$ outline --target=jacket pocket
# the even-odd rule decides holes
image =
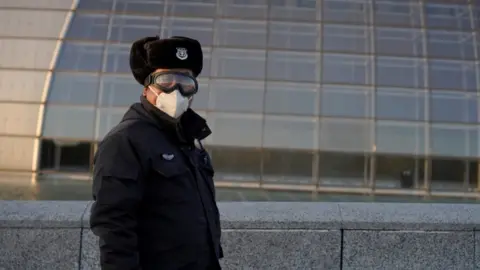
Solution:
[[[185,163],[180,160],[165,160],[160,157],[159,159],[154,161],[153,168],[154,173],[149,182],[152,189],[150,191],[154,196],[158,196],[160,200],[165,202],[176,203],[191,201],[195,190],[193,185],[193,179],[189,169]]]
[[[182,161],[178,160],[166,160],[161,157],[158,157],[153,163],[153,169],[163,177],[167,178],[171,178],[175,177],[180,176],[187,173],[188,172],[188,168],[187,167]]]

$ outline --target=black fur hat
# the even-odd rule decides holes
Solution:
[[[175,36],[161,40],[157,37],[148,37],[135,41],[132,45],[130,53],[130,67],[134,77],[139,84],[144,85],[147,77],[157,69],[162,68],[170,69],[179,68],[188,69],[192,71],[195,78],[201,73],[203,65],[203,54],[201,46],[197,40],[186,37]]]

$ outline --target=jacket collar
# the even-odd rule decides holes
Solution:
[[[209,136],[212,132],[206,122],[206,120],[190,108],[181,116],[180,121],[176,121],[166,114],[158,109],[153,105],[142,95],[139,103],[132,105],[132,109],[135,110],[142,115],[149,118],[149,121],[154,122],[157,127],[164,130],[168,133],[174,136],[182,142],[187,142],[189,143],[196,139],[198,140],[202,140]]]

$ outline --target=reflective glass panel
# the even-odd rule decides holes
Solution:
[[[312,179],[313,163],[314,158],[312,152],[290,150],[268,149],[264,149],[262,153],[263,165],[263,173],[262,178],[263,182],[275,184],[288,184],[295,185],[302,184],[307,185],[316,183],[316,179]]]
[[[448,58],[452,58],[468,60],[475,60],[475,47],[473,33],[438,31],[429,30],[428,33],[428,45],[427,50],[430,57]]]
[[[474,0],[475,4],[473,5],[472,6],[473,11],[472,9],[473,24],[475,30],[480,30],[480,3],[478,0]]]
[[[317,148],[318,128],[318,119],[311,117],[302,117],[282,116],[266,115],[265,119],[263,137],[263,147],[268,148],[295,149],[304,149],[308,150]]]
[[[114,0],[82,0],[78,2],[76,9],[77,7],[77,10],[81,10],[100,11],[107,11],[112,9],[113,3]]]
[[[425,137],[426,123],[414,123],[394,121],[376,121],[376,142],[375,144],[376,152],[381,153],[390,153],[416,155],[421,155],[425,153]]]
[[[365,26],[355,26],[339,25],[325,24],[323,30],[322,45],[324,51],[341,52],[347,52],[368,53],[372,51],[371,36],[371,27]]]
[[[432,88],[442,89],[446,89],[472,91],[476,91],[477,87],[476,82],[476,72],[475,67],[473,62],[450,61],[438,60],[429,60],[429,86]]]
[[[128,106],[135,102],[138,102],[141,95],[142,86],[136,82],[132,76],[112,75],[108,75],[106,74],[102,76],[101,83],[99,99],[98,105],[104,107],[119,107]]]
[[[165,1],[168,3],[168,7],[167,14],[173,16],[183,16],[206,17],[214,17],[216,13],[216,6],[217,0],[178,0],[174,1]]]
[[[376,25],[406,26],[415,27],[421,26],[421,9],[419,1],[411,0],[405,0],[401,1],[393,0],[376,0],[374,9],[375,15],[374,19]]]
[[[432,159],[431,166],[431,181],[430,185],[432,190],[457,191],[467,191],[469,184],[466,180],[469,177],[467,169],[467,161],[462,159],[434,158],[436,159]]]
[[[209,146],[211,159],[215,169],[215,182],[225,181],[240,182],[258,182],[261,177],[262,151],[259,149],[232,147],[225,147]]]
[[[387,88],[383,87],[381,88],[377,88],[375,102],[376,100],[376,118],[379,119],[425,121],[425,106],[427,91],[422,91],[409,89]]]
[[[16,170],[29,172],[32,171],[32,161],[38,157],[35,156],[34,149],[36,141],[36,138],[2,136],[0,139],[0,149],[3,149],[0,153],[0,160],[3,168],[8,168],[12,171]],[[14,185],[14,190],[13,194],[15,194],[13,199],[18,200],[17,194],[18,186],[14,184],[17,179],[13,179],[12,175],[2,174],[2,182],[6,180]],[[5,193],[13,193],[5,190],[5,185],[2,185],[1,193],[3,201],[5,198]],[[25,178],[17,180],[26,182],[23,183],[30,183],[31,174],[28,174]],[[28,187],[28,184],[24,185]]]
[[[292,22],[281,22],[269,21],[268,27],[269,27],[268,31],[269,35],[268,40],[268,47],[270,48],[290,50],[301,50],[318,51],[320,48],[320,38],[321,26],[318,24],[296,23]]]
[[[425,88],[425,81],[424,77],[425,73],[425,64],[423,60],[419,59],[398,58],[390,57],[377,57],[376,78],[377,85],[398,87]]]
[[[4,103],[0,105],[0,135],[21,135],[34,137],[37,133],[36,127],[37,127],[38,118],[41,107],[37,100],[37,104],[21,103]]]
[[[265,101],[265,113],[280,114],[314,115],[318,114],[318,103],[319,85],[311,84],[276,82],[267,81],[267,85]]]
[[[474,160],[469,160],[468,162],[467,160],[468,170],[468,175],[467,173],[468,178],[467,182],[469,186],[470,190],[468,191],[475,191],[478,189],[479,177],[480,177],[479,172],[479,166],[478,161]]]
[[[360,87],[339,86],[329,85],[322,85],[320,110],[322,116],[364,118],[368,118],[372,116],[372,103],[371,105],[373,90],[372,88]]]
[[[46,106],[45,111],[42,136],[46,137],[57,138],[70,138],[90,140],[93,138],[94,132],[95,111],[94,107],[66,106],[59,106],[49,105],[51,106]]]
[[[160,34],[161,17],[154,17],[134,16],[130,15],[114,14],[113,16],[109,39],[109,40],[114,41],[130,43],[141,38],[148,36],[155,36]]]
[[[455,156],[461,157],[465,156],[469,156],[470,151],[469,146],[469,130],[473,130],[475,127],[464,125],[452,125],[432,124],[430,132],[431,136],[431,144],[430,146],[432,155],[452,157]]]
[[[195,94],[191,107],[191,108],[195,110],[207,110],[209,106],[210,92],[210,80],[208,79],[197,78],[199,91]]]
[[[97,72],[101,70],[101,66],[103,51],[103,44],[87,43],[75,43],[66,41],[63,44],[58,57],[56,65],[56,70],[82,71],[86,71]]]
[[[92,145],[88,142],[82,142],[67,140],[63,141],[59,140],[42,139],[41,143],[40,166],[40,170],[52,170],[64,172],[88,172],[92,163],[91,158]]]
[[[317,53],[305,53],[272,51],[268,51],[268,65],[267,78],[271,80],[280,80],[306,82],[318,82],[320,79],[320,55]]]
[[[212,45],[213,37],[213,19],[189,18],[182,18],[173,17],[169,18],[164,18],[162,26],[161,35],[162,37],[179,36],[184,36],[192,38],[198,40],[202,46],[208,46]]]
[[[372,11],[371,8],[371,4],[369,0],[324,0],[323,7],[323,11],[322,20],[330,22],[355,23],[360,24],[366,24],[370,23],[370,15]]]
[[[265,79],[265,51],[259,50],[239,50],[215,48],[212,54],[212,76],[223,77],[251,79]]]
[[[425,2],[430,3],[438,3],[443,4],[447,3],[450,4],[456,4],[463,5],[468,4],[470,0],[429,0],[425,0]],[[471,0],[473,2],[478,1],[476,0]]]
[[[108,24],[108,16],[100,14],[87,14],[83,13],[75,12],[72,20],[70,23],[69,28],[65,36],[66,39],[73,39],[77,40],[81,39],[94,40],[105,40],[107,36]]]
[[[426,3],[425,6],[426,20],[426,24],[428,28],[440,28],[449,29],[468,30],[472,29],[469,9],[468,5],[456,4],[446,4]]]
[[[358,84],[372,84],[372,69],[371,58],[367,56],[348,55],[336,54],[323,54],[322,82],[327,83],[335,83]]]
[[[262,115],[257,115],[218,113],[212,112],[207,114],[207,120],[213,132],[211,136],[207,138],[207,143],[211,145],[220,146],[249,147],[260,147],[262,139]]]
[[[145,1],[131,0],[115,0],[115,9],[114,9],[116,13],[140,13],[152,15],[162,15],[165,13],[166,9],[165,1],[149,0]]]
[[[376,30],[376,34],[375,38],[376,40],[375,49],[377,54],[392,55],[396,55],[415,56],[419,57],[424,55],[423,49],[424,42],[422,30],[418,29],[405,29],[378,27]]]
[[[0,66],[3,70],[7,69],[24,70],[47,70],[51,69],[52,60],[57,51],[57,44],[60,43],[56,40],[48,40],[17,38],[7,38],[5,37],[0,39],[0,44],[1,48],[0,53]],[[70,69],[77,68],[78,63],[76,63],[78,54],[82,54],[87,57],[87,55],[84,51],[78,52],[79,48],[72,48],[72,44],[65,49],[66,43],[63,43],[63,48],[59,54],[60,58],[59,62]]]
[[[460,92],[455,92],[437,91],[433,90],[430,95],[430,120],[434,122],[463,122],[476,123],[478,120],[478,98],[476,94]]]
[[[469,157],[473,157],[478,158],[480,155],[480,146],[479,142],[480,138],[480,130],[477,125],[476,127],[472,127],[472,128],[467,130],[468,142],[469,144],[467,148]]]
[[[52,104],[64,103],[78,105],[93,105],[96,103],[99,84],[98,81],[98,76],[90,74],[74,73],[57,73],[59,72],[53,74],[49,92],[48,94],[47,103],[54,103]]]
[[[417,160],[413,157],[407,156],[408,157],[392,154],[377,154],[375,159],[376,163],[375,170],[376,168],[375,177],[375,186],[378,188],[404,188],[411,189],[420,187],[420,182],[424,179],[420,169],[420,165],[424,160]],[[401,175],[405,172],[410,172],[410,175]]]
[[[55,169],[56,165],[55,158],[56,160],[56,153],[55,149],[56,145],[53,140],[47,139],[42,139],[40,143],[40,152],[41,150],[39,157],[39,168],[40,170],[49,169]]]
[[[475,39],[474,43],[476,48],[475,47],[476,53],[476,57],[477,61],[480,60],[480,22],[479,24],[477,32],[473,33],[475,34]],[[480,66],[479,62],[477,62],[477,66]],[[479,11],[479,15],[480,17],[480,13]],[[480,21],[480,19],[478,20]]]
[[[269,18],[272,19],[286,20],[299,21],[301,20],[306,21],[310,21],[319,20],[321,16],[320,3],[317,9],[317,1],[315,0],[286,1],[284,0],[270,0],[269,3],[270,4],[269,11],[270,11]]]
[[[43,89],[47,75],[47,71],[12,70],[5,69],[0,71],[0,102],[7,102],[11,101],[16,102],[37,102],[42,99]]]
[[[57,142],[57,147],[59,147],[58,167],[57,167],[59,171],[66,172],[77,172],[84,173],[89,172],[92,166],[92,152],[92,144],[89,142],[74,142],[70,141],[66,142]]]
[[[364,186],[368,177],[368,157],[362,154],[326,152],[320,152],[319,160],[319,166],[320,186]]]
[[[124,115],[128,109],[127,107],[123,108],[99,108],[98,113],[98,120],[97,125],[95,131],[95,140],[102,140],[107,133],[121,121]]]
[[[131,73],[129,62],[130,49],[131,45],[123,44],[108,44],[106,50],[106,55],[105,72],[117,73]]]
[[[217,79],[211,81],[210,109],[216,111],[242,112],[255,113],[260,113],[263,111],[264,89],[264,81],[238,81]]]
[[[215,39],[214,44],[218,46],[237,47],[262,48],[262,49],[266,47],[266,40],[267,36],[266,21],[250,21],[240,20],[218,19],[215,23]]]
[[[236,0],[223,0],[218,2],[218,8],[221,16],[228,17],[242,18],[257,19],[266,19],[267,17],[268,4],[269,0],[244,0],[240,1]]]
[[[371,151],[373,146],[372,141],[372,122],[368,120],[333,119],[321,119],[320,128],[319,143],[320,149],[324,150],[358,152]]]
[[[203,67],[201,72],[199,76],[202,77],[207,77],[211,75],[212,71],[211,63],[212,61],[212,57],[211,48],[205,47],[202,46],[203,54]]]

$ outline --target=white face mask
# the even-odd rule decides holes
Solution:
[[[160,110],[164,112],[168,115],[176,119],[177,119],[189,108],[189,104],[190,98],[185,97],[181,95],[181,94],[178,90],[174,90],[174,91],[168,94],[164,93],[157,94],[157,92],[149,86],[150,91],[151,91],[157,96],[156,103],[156,107]]]

